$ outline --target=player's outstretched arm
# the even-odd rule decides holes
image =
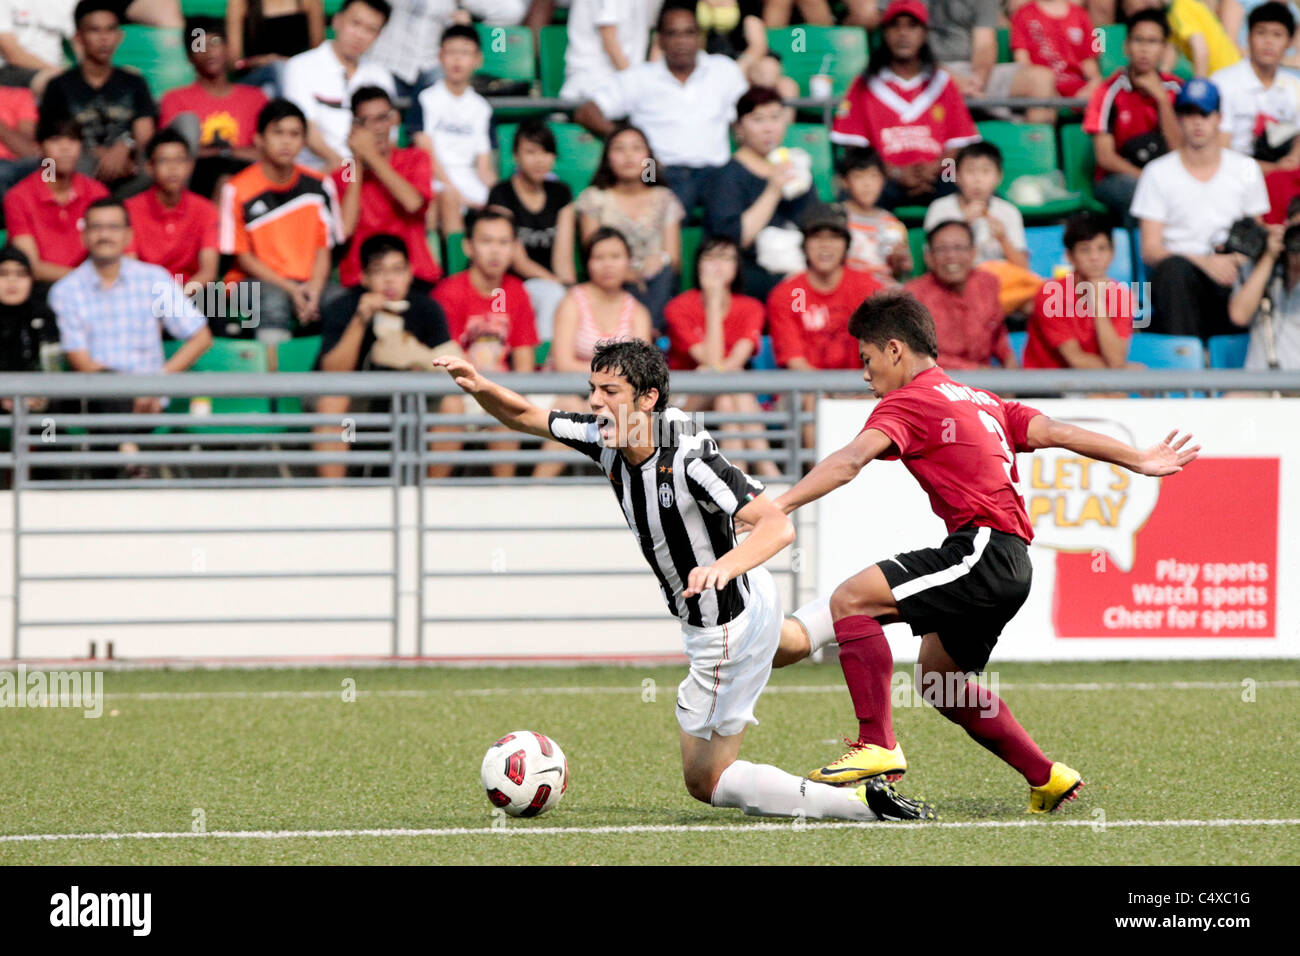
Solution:
[[[775,504],[787,514],[851,481],[868,463],[888,450],[892,442],[884,433],[871,427],[861,432],[847,445],[816,464],[810,472],[775,500]]]
[[[724,554],[711,566],[694,568],[689,575],[683,597],[693,597],[710,588],[720,589],[733,579],[764,563],[795,540],[795,531],[793,523],[766,494],[760,494],[735,513],[736,522],[750,525],[752,530],[746,539]]]
[[[1064,448],[1092,459],[1117,464],[1139,474],[1158,477],[1175,474],[1198,457],[1201,446],[1186,447],[1191,438],[1190,434],[1178,438],[1178,430],[1171,431],[1163,441],[1144,450],[1135,448],[1121,441],[1078,426],[1055,420],[1045,415],[1037,415],[1030,421],[1027,432],[1029,445],[1034,449],[1052,447]]]
[[[444,368],[464,391],[474,396],[483,409],[511,429],[545,438],[552,438],[549,426],[549,411],[533,405],[523,396],[487,379],[467,359],[451,356],[442,356],[433,361],[434,368]]]

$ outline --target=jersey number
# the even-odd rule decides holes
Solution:
[[[1001,426],[995,418],[985,411],[977,409],[977,414],[987,430],[995,435],[999,442],[1002,453],[1005,459],[1002,463],[1009,482],[1012,481],[1012,469],[1014,462],[1014,456]]]

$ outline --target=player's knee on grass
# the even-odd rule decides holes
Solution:
[[[707,804],[711,803],[713,793],[724,768],[702,767],[698,768],[683,768],[684,781],[687,792],[690,796],[699,801]]]

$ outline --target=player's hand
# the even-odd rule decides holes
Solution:
[[[464,358],[455,356],[442,356],[433,360],[433,367],[445,369],[453,378],[456,384],[464,391],[471,394],[477,393],[485,386],[486,381],[470,361]]]
[[[1174,430],[1161,442],[1141,452],[1135,471],[1140,474],[1157,477],[1175,474],[1197,458],[1202,446],[1185,447],[1192,437],[1189,433],[1175,441],[1179,431]]]
[[[707,590],[713,589],[722,590],[737,574],[733,569],[722,561],[718,561],[714,564],[706,567],[696,567],[689,574],[687,587],[683,592],[683,597],[687,598],[694,597]]]

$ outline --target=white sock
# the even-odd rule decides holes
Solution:
[[[823,647],[835,641],[835,632],[828,597],[819,597],[793,612],[791,616],[800,622],[808,634],[810,643],[810,654],[815,653]]]
[[[807,819],[839,819],[868,821],[877,819],[874,813],[854,795],[854,789],[836,787],[794,776],[770,765],[758,765],[739,759],[725,769],[719,779],[711,800],[712,806],[742,809],[749,816],[801,816]]]

